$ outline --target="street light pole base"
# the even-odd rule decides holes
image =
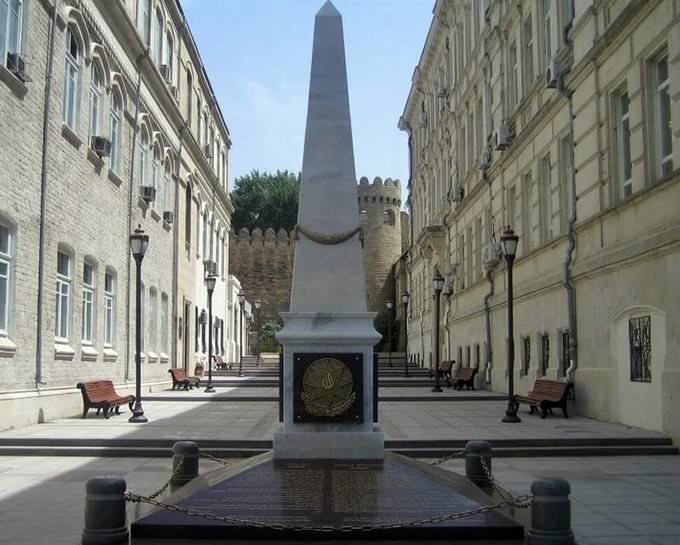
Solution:
[[[209,384],[205,389],[204,392],[209,393],[214,393],[215,391],[215,389],[213,385]]]
[[[133,414],[128,420],[128,422],[133,423],[148,423],[148,419],[144,416],[143,410],[138,412],[133,412]]]
[[[505,423],[521,423],[521,419],[515,414],[505,414],[507,415],[503,417],[502,422]]]

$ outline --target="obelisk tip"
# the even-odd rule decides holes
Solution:
[[[327,0],[326,2],[317,13],[317,17],[322,16],[329,16],[340,17],[341,15],[331,0]]]

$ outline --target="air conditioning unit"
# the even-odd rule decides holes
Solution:
[[[555,62],[556,61],[551,61],[548,65],[545,72],[545,83],[547,88],[557,88],[560,83],[561,78],[563,77],[563,73],[561,65]]]
[[[207,159],[211,159],[213,158],[212,147],[211,145],[205,145],[204,148],[204,154]]]
[[[24,83],[31,80],[28,76],[24,59],[17,53],[7,53],[7,69],[13,74],[21,81]]]
[[[156,191],[155,187],[151,186],[141,186],[140,188],[141,198],[148,204],[154,201],[156,196]]]
[[[109,157],[111,153],[112,144],[110,140],[104,137],[92,136],[90,145],[93,151],[100,157]]]
[[[459,203],[464,199],[464,190],[462,186],[457,184],[456,184],[452,190],[451,193],[450,198],[452,202]]]
[[[160,71],[161,75],[166,82],[169,83],[171,82],[172,76],[171,70],[169,65],[167,64],[161,64],[160,67]]]
[[[171,211],[167,211],[163,212],[163,221],[168,224],[173,224],[174,218],[174,213]]]
[[[511,142],[511,133],[508,127],[505,123],[501,123],[494,131],[493,136],[493,147],[497,150],[504,150],[508,148]]]
[[[485,270],[493,270],[499,263],[501,258],[502,252],[500,243],[496,241],[492,241],[485,246],[483,250],[482,259]]]

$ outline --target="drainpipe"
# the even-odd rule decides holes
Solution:
[[[49,138],[49,121],[52,92],[54,53],[54,47],[56,35],[57,19],[59,8],[59,0],[54,0],[50,25],[44,103],[41,168],[40,220],[39,231],[37,311],[36,358],[35,376],[36,390],[41,385],[47,384],[43,381],[42,366],[43,314],[45,250],[47,191],[48,180],[47,161]]]
[[[181,169],[181,159],[184,141],[184,135],[187,128],[186,121],[180,129],[177,165],[175,174],[176,178],[175,184],[174,207],[173,252],[172,269],[173,273],[172,280],[172,312],[173,314],[171,323],[173,324],[172,345],[172,362],[173,367],[177,367],[178,355],[177,351],[178,345],[177,338],[178,316],[177,299],[178,301],[178,271],[179,249],[179,231],[178,227],[179,223],[179,180]],[[183,337],[185,344],[187,340]]]
[[[147,47],[142,55],[137,58],[137,77],[138,77],[135,102],[135,116],[133,128],[130,171],[129,180],[128,220],[129,232],[132,228],[132,216],[134,189],[134,181],[136,145],[141,96],[141,76],[142,62],[149,57],[150,49]],[[126,342],[125,365],[125,380],[130,381],[130,325],[131,319],[130,315],[131,297],[131,250],[126,251],[127,259],[127,276],[128,280],[126,284]],[[125,237],[129,236],[128,232]]]
[[[567,294],[568,325],[569,331],[569,366],[566,372],[567,379],[572,382],[577,365],[577,326],[576,307],[575,286],[572,268],[576,246],[575,229],[577,217],[575,146],[575,138],[573,100],[573,91],[564,87],[563,77],[559,77],[558,92],[568,100],[569,114],[569,125],[571,145],[570,150],[570,161],[572,166],[570,179],[569,196],[569,214],[567,228],[567,238],[568,242],[563,265],[564,284]],[[568,46],[572,45],[565,31],[565,41]]]

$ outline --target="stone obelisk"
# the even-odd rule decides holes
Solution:
[[[283,386],[284,423],[274,435],[274,457],[278,459],[351,459],[375,460],[384,458],[384,436],[373,424],[373,347],[380,337],[373,325],[375,314],[367,311],[350,114],[342,18],[332,2],[328,0],[316,15],[295,253],[290,312],[281,314],[285,324],[277,337],[284,347]]]

